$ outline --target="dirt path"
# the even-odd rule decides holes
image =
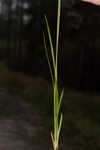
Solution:
[[[26,103],[23,99],[14,94],[9,93],[6,89],[2,88],[0,88],[0,150],[40,150],[43,146],[41,148],[41,141],[39,144],[35,144],[36,142],[37,137],[41,135],[43,131],[44,126],[43,125],[43,121],[42,117],[38,112],[34,111],[33,110],[31,105]]]

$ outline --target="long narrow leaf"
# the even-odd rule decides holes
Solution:
[[[52,41],[50,29],[47,18],[46,17],[45,15],[45,20],[47,28],[49,40],[50,44],[51,52],[53,62],[53,66],[55,70],[55,63],[54,54],[54,50]]]
[[[62,90],[60,97],[60,99],[58,105],[58,115],[59,113],[59,112],[61,105],[64,93],[64,90]]]
[[[53,74],[50,62],[48,54],[48,50],[47,49],[45,37],[44,32],[43,34],[44,42],[45,50],[45,54],[47,59],[50,72],[51,73],[52,83],[54,83]]]
[[[60,22],[61,8],[61,0],[58,0],[58,6],[57,19],[57,29],[56,42],[56,67],[57,67],[58,55],[58,50],[59,36],[59,32],[60,26]],[[57,69],[58,68],[56,68],[56,69]]]
[[[62,125],[63,117],[61,113],[60,119],[58,131],[58,140],[59,142],[59,137]]]

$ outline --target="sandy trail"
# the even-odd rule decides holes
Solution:
[[[23,99],[14,94],[9,93],[6,89],[2,88],[0,88],[0,150],[37,150],[41,149],[41,145],[39,143],[39,145],[34,144],[34,141],[35,137],[39,136],[39,134],[41,134],[43,130],[42,119],[41,115],[37,112],[32,110],[32,108],[31,104],[26,103]]]

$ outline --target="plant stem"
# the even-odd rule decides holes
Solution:
[[[45,19],[48,35],[49,41],[51,53],[52,62],[53,66],[53,69],[52,69],[50,61],[50,58],[48,54],[46,43],[46,39],[44,34],[43,33],[44,39],[44,43],[46,55],[50,71],[52,80],[53,88],[53,92],[54,108],[54,133],[53,135],[51,131],[51,136],[54,150],[58,150],[59,141],[59,137],[62,124],[62,114],[59,114],[61,104],[63,97],[63,93],[64,93],[62,89],[61,94],[59,94],[58,77],[58,55],[59,41],[59,37],[60,23],[61,7],[61,0],[58,0],[58,4],[57,21],[57,26],[56,43],[56,48],[55,46],[56,51],[56,55],[54,55],[54,48],[51,35],[50,28],[46,17],[45,15]]]

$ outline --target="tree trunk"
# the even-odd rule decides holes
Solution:
[[[19,3],[20,1],[19,12],[19,35],[18,39],[19,37],[18,44],[18,64],[19,68],[21,68],[23,63],[22,49],[23,48],[22,43],[22,39],[23,25],[23,6],[24,0],[20,0]]]
[[[11,51],[10,47],[11,37],[11,28],[12,20],[11,15],[12,11],[11,10],[12,0],[8,0],[10,1],[6,1],[6,4],[8,9],[7,14],[8,12],[7,21],[6,31],[7,33],[7,38],[6,43],[7,41],[6,46],[6,54],[5,52],[6,57],[6,61],[7,65],[10,65],[11,59]]]

